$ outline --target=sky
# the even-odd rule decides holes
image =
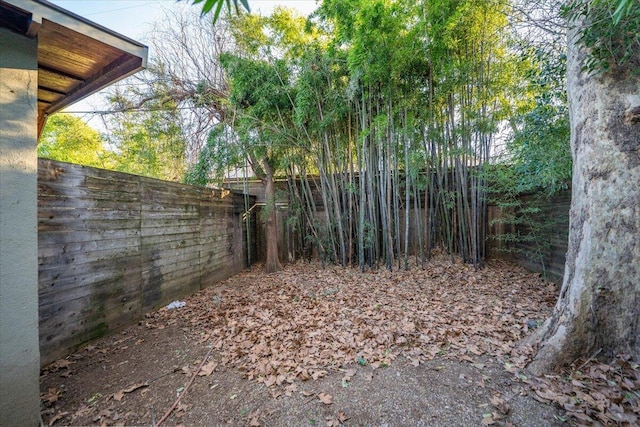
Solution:
[[[48,0],[65,9],[132,39],[145,43],[145,34],[149,33],[153,27],[154,22],[163,16],[163,10],[192,4],[192,0],[183,0],[180,5],[174,0]],[[315,0],[249,0],[250,7],[252,12],[268,16],[277,5],[294,8],[304,15],[308,15],[316,9],[317,5]],[[65,111],[92,111],[101,109],[102,97],[99,93],[69,106]],[[82,114],[81,117],[94,127],[102,127],[97,118],[89,114]],[[154,52],[150,51],[149,56],[153,56]],[[199,5],[189,7],[199,8]]]
[[[154,21],[161,18],[163,8],[169,8],[178,6],[176,0],[49,0],[53,3],[70,11],[126,36],[130,38],[144,42],[144,34],[150,30]],[[249,0],[252,12],[267,15],[278,5],[295,8],[305,15],[307,15],[317,8],[315,0]],[[190,4],[191,0],[182,0],[182,4]],[[200,7],[196,5],[191,7]]]

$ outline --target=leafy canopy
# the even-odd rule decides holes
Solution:
[[[160,99],[147,103],[145,109],[136,110],[131,102],[132,97],[125,92],[116,92],[109,98],[113,109],[121,112],[111,116],[108,123],[110,130],[108,139],[114,153],[114,169],[119,171],[172,181],[182,181],[184,172],[186,143],[182,130],[179,112],[171,101]],[[133,86],[129,91],[136,90]]]
[[[562,10],[572,26],[578,23],[582,26],[578,29],[578,42],[588,48],[589,54],[584,67],[586,71],[593,73],[609,72],[615,70],[628,69],[636,73],[640,73],[640,1],[636,0],[569,0]]]
[[[233,1],[233,5],[237,14],[241,11],[239,5],[241,4],[248,13],[250,10],[248,0],[193,0],[194,5],[198,4],[202,4],[202,15],[209,13],[215,6],[214,17],[214,21],[217,21],[221,13],[222,9],[225,5],[228,10],[232,9],[231,5],[231,1]]]
[[[100,134],[76,116],[62,113],[53,115],[48,119],[40,138],[37,151],[39,157],[88,166],[106,168],[111,165],[110,156],[104,146],[104,142]]]

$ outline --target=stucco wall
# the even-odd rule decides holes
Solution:
[[[37,40],[21,36],[0,28],[0,426],[36,426],[39,420],[39,352],[38,339],[37,194]]]

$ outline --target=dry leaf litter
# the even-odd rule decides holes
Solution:
[[[43,414],[49,425],[82,423],[88,420],[97,425],[125,425],[132,415],[99,408],[106,402],[121,402],[126,394],[147,393],[151,382],[176,371],[194,380],[236,370],[249,380],[267,386],[271,398],[299,396],[307,402],[318,402],[330,411],[323,423],[329,427],[350,423],[349,414],[334,406],[334,397],[326,392],[308,392],[301,386],[309,380],[321,382],[323,378],[339,373],[342,387],[348,387],[361,367],[369,368],[362,378],[371,381],[375,370],[391,366],[400,358],[413,370],[436,358],[468,363],[480,371],[495,358],[526,387],[518,389],[520,396],[529,393],[538,401],[556,404],[566,415],[556,415],[556,420],[588,425],[636,425],[640,416],[640,379],[638,365],[623,356],[610,365],[591,360],[564,376],[529,378],[522,370],[532,354],[531,348],[516,348],[516,343],[548,316],[557,296],[557,288],[537,276],[507,262],[493,260],[486,269],[478,270],[442,256],[429,262],[424,269],[361,272],[355,269],[300,262],[286,267],[281,273],[265,275],[258,266],[184,299],[185,305],[175,309],[165,308],[149,314],[141,324],[156,336],[166,328],[179,327],[197,343],[207,346],[212,356],[179,366],[153,379],[128,385],[108,394],[99,393],[87,398],[76,410],[60,404],[65,390],[53,387],[42,393]],[[510,408],[506,394],[496,390],[478,425],[512,425],[508,418]],[[89,346],[84,350],[107,361],[109,351],[126,352],[129,346],[143,346],[148,336],[132,343],[133,335],[112,342],[112,347]],[[77,353],[48,366],[43,372],[44,384],[49,374],[64,378],[73,374],[73,360],[85,357]],[[167,416],[174,426],[192,407],[176,399]],[[259,425],[273,413],[256,411],[242,414],[242,425]],[[162,415],[162,407],[141,415],[150,418],[153,425]],[[186,393],[184,386],[177,388],[177,394]],[[483,375],[481,382],[491,381],[490,376]],[[236,395],[230,395],[228,404],[232,404]]]

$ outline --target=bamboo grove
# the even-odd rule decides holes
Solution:
[[[191,174],[221,177],[233,167],[249,164],[255,175],[273,183],[274,177],[286,177],[289,184],[290,227],[295,228],[300,252],[313,251],[328,262],[404,269],[411,262],[424,264],[434,249],[441,248],[480,268],[486,258],[488,167],[513,117],[530,108],[531,88],[525,83],[533,65],[513,48],[512,32],[508,29],[511,10],[507,2],[496,0],[325,0],[311,19],[302,18],[283,8],[268,17],[242,15],[231,19],[230,26],[235,43],[220,59],[229,81],[225,118],[212,133]],[[267,211],[275,209],[273,188],[267,194]]]

